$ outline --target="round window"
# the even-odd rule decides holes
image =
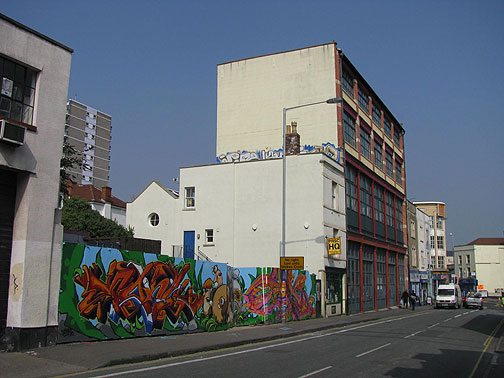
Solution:
[[[151,226],[157,226],[159,223],[159,215],[155,213],[152,213],[149,217],[149,219]]]

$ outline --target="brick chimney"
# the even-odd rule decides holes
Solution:
[[[285,143],[286,149],[286,155],[295,155],[300,153],[300,136],[297,132],[297,122],[294,121],[290,123],[292,124],[286,126],[286,139]]]
[[[105,201],[106,203],[110,203],[111,201],[111,188],[109,187],[105,186],[101,188],[101,199]]]

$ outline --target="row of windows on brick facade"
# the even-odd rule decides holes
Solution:
[[[401,244],[404,242],[403,223],[403,204],[402,200],[364,174],[347,164],[345,171],[346,190],[347,225],[351,229],[380,238]]]
[[[376,103],[378,101],[372,99],[353,77],[344,69],[342,77],[342,86],[346,93],[353,99],[355,99],[354,90],[356,84],[357,86],[357,101],[359,108],[372,117],[373,122],[381,129],[382,129],[387,136],[393,140],[397,147],[401,147],[401,141],[402,133],[399,127],[393,126],[390,120]],[[370,105],[370,97],[372,102]]]
[[[344,140],[355,148],[357,148],[356,133],[356,124],[354,119],[346,112],[344,112],[343,120],[344,136]],[[359,132],[360,134],[360,154],[372,162],[371,143],[371,134],[361,127]],[[377,168],[383,171],[384,169],[383,154],[383,142],[380,143],[377,139],[374,139],[374,163]],[[394,179],[394,163],[393,154],[386,149],[385,152],[385,172],[390,178]],[[395,164],[395,180],[397,184],[402,185],[402,163],[396,159]]]
[[[36,71],[0,56],[0,117],[6,118],[27,124],[32,126],[33,120],[33,114],[37,73]]]

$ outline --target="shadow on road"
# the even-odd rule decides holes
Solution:
[[[385,376],[406,378],[419,377],[425,378],[426,377],[469,377],[481,354],[480,352],[472,351],[455,350],[447,349],[442,349],[440,354],[432,354],[422,353],[412,357],[412,361],[420,361],[422,366],[409,368],[401,367],[396,367],[385,374]],[[485,370],[489,368],[492,356],[486,353],[479,365],[479,369],[473,377],[485,377],[489,373]]]
[[[504,315],[494,314],[485,314],[477,316],[469,321],[461,327],[466,329],[488,335],[492,334],[493,328],[488,328],[488,324],[499,324]]]

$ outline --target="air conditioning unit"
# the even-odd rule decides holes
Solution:
[[[9,122],[5,120],[0,120],[0,142],[6,143],[12,145],[16,147],[24,145],[25,141],[25,136],[26,128],[13,123]]]

